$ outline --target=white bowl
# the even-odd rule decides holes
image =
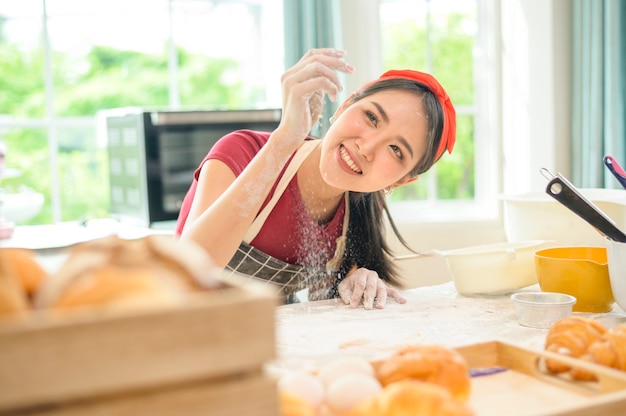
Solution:
[[[504,204],[504,229],[508,241],[518,241],[539,239],[544,240],[552,240],[555,246],[605,246],[604,237],[599,233],[592,226],[545,192],[534,192],[500,197]],[[621,189],[583,188],[579,192],[596,205],[615,222],[618,228],[626,229],[626,191]]]
[[[618,306],[626,313],[626,243],[622,243],[607,239],[606,241],[609,276],[613,297]]]
[[[0,213],[6,220],[22,225],[40,213],[44,203],[44,195],[33,191],[23,191],[16,193],[8,193],[2,195],[2,205],[0,208]]]
[[[533,240],[531,241],[507,242],[469,247],[441,252],[445,259],[456,289],[458,293],[466,295],[496,295],[508,293],[520,288],[534,284],[538,282],[534,260],[534,253],[538,250],[547,246],[549,242],[541,240]]]
[[[551,292],[520,292],[512,295],[511,298],[514,303],[518,319],[520,325],[537,328],[549,328],[556,321],[571,315],[573,306],[576,302],[576,298],[570,295]]]

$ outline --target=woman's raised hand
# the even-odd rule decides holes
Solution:
[[[283,114],[278,130],[284,132],[282,140],[289,139],[294,148],[299,146],[318,120],[321,115],[323,107],[323,95],[327,93],[334,102],[337,98],[337,94],[343,90],[337,72],[352,73],[355,69],[343,60],[345,52],[338,49],[326,48],[310,50],[291,68],[285,72],[281,78],[283,97]]]
[[[397,289],[389,286],[380,278],[376,272],[365,268],[355,268],[338,284],[338,292],[344,304],[354,307],[358,307],[362,302],[365,309],[383,309],[389,296],[397,302],[402,304],[407,302]]]

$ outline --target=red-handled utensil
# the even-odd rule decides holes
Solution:
[[[617,179],[622,186],[626,189],[626,172],[612,156],[608,155],[604,157],[604,164],[609,170]]]

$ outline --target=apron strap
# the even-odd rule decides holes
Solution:
[[[315,138],[315,140],[306,140],[297,150],[280,180],[269,202],[257,216],[250,226],[245,236],[243,241],[249,244],[257,236],[266,220],[269,215],[284,192],[290,182],[305,159],[322,141]]]
[[[347,232],[349,224],[350,210],[349,192],[345,192],[344,198],[345,204],[345,209],[343,221],[342,235],[336,239],[336,247],[334,255],[332,259],[327,262],[326,269],[329,270],[339,270],[342,261],[344,256],[345,249],[347,237]]]

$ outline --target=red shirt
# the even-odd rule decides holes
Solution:
[[[336,246],[336,240],[341,234],[345,209],[343,202],[329,223],[320,225],[310,216],[304,207],[296,177],[294,176],[265,222],[258,235],[250,244],[256,248],[278,259],[291,264],[323,266],[333,257]],[[269,139],[270,133],[245,130],[240,130],[222,137],[211,149],[201,164],[208,159],[216,159],[225,163],[237,177]],[[188,215],[198,182],[200,167],[194,172],[193,182],[182,204],[175,233],[180,235]],[[261,209],[267,204],[277,186],[276,182]],[[284,168],[279,178],[284,174]]]

